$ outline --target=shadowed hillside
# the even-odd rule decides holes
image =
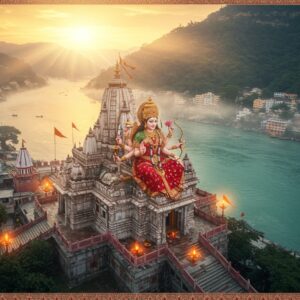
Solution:
[[[171,90],[193,94],[211,91],[221,95],[230,102],[234,100],[238,92],[245,87],[261,87],[266,92],[277,90],[300,93],[300,7],[296,6],[228,6],[210,15],[205,21],[197,23],[191,23],[187,26],[177,28],[164,36],[127,57],[128,63],[137,66],[132,84],[143,88],[165,90]],[[112,67],[88,83],[87,88],[98,88],[104,86],[108,78],[112,76]]]

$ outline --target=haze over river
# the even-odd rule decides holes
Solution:
[[[273,139],[257,133],[219,126],[179,121],[184,130],[184,137],[186,141],[186,150],[190,157],[200,180],[199,187],[220,196],[225,193],[235,203],[235,207],[231,207],[226,210],[226,214],[239,217],[241,212],[245,212],[245,219],[255,228],[265,233],[267,238],[288,248],[300,251],[300,143]],[[6,102],[0,102],[0,123],[17,127],[22,133],[20,141],[23,137],[33,159],[53,160],[54,156],[53,133],[53,125],[69,138],[57,138],[57,159],[64,159],[67,154],[71,154],[72,143],[71,122],[76,124],[81,132],[74,131],[74,138],[78,146],[78,140],[82,143],[89,128],[96,120],[100,111],[100,102],[92,100],[79,90],[86,82],[73,82],[62,80],[50,80],[48,86],[38,89],[11,95]],[[36,115],[43,115],[43,118],[36,118]],[[103,96],[100,90],[99,99]],[[11,117],[15,113],[19,117]]]

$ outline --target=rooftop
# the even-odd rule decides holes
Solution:
[[[13,197],[13,189],[2,189],[4,190],[0,190],[0,199],[3,198],[8,198]]]

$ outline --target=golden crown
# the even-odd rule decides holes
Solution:
[[[159,111],[157,106],[150,96],[148,99],[148,100],[141,104],[138,110],[137,115],[138,118],[140,123],[147,120],[152,117],[156,117],[157,118],[159,114]]]

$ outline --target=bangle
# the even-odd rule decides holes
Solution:
[[[171,148],[171,150],[172,150],[179,148],[175,145],[174,144]]]
[[[122,162],[127,160],[128,159],[124,156],[122,156],[120,160]]]

